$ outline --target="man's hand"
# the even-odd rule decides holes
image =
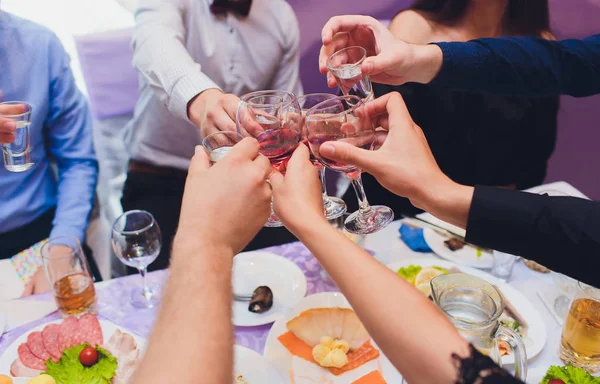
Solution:
[[[293,233],[298,233],[303,225],[312,225],[319,220],[324,220],[323,199],[317,169],[310,160],[309,150],[306,145],[299,145],[288,162],[285,176],[277,172],[273,173],[270,178],[273,189],[274,208],[277,215],[285,226]]]
[[[366,105],[371,116],[383,128],[389,131],[381,148],[375,151],[369,151],[341,142],[326,142],[320,148],[321,155],[331,159],[358,166],[375,177],[382,186],[396,194],[411,199],[414,205],[423,208],[422,201],[430,194],[454,183],[442,173],[436,162],[425,137],[420,127],[414,123],[399,93],[393,92],[381,97]]]
[[[201,131],[202,139],[213,132],[222,131],[236,131],[236,114],[239,98],[232,94],[225,94],[217,89],[207,89],[194,98],[188,105],[188,115],[190,119]]]
[[[320,72],[327,75],[329,88],[336,85],[335,80],[328,71],[326,64],[329,57],[338,50],[351,46],[360,46],[366,49],[368,57],[363,61],[361,69],[364,75],[370,75],[372,81],[385,84],[398,85],[411,82],[429,83],[437,74],[440,70],[443,58],[441,49],[435,45],[422,46],[409,44],[395,38],[385,26],[371,16],[349,15],[332,17],[325,25],[322,30],[322,46],[319,59],[319,66]]]
[[[273,170],[268,159],[258,153],[259,145],[255,139],[245,138],[231,149],[229,153],[210,168],[209,158],[201,147],[197,147],[196,153],[191,162],[186,183],[178,231],[176,236],[175,243],[197,244],[212,248],[224,248],[233,256],[242,250],[266,222],[270,214],[271,189],[266,181]]]
[[[16,138],[14,133],[16,129],[16,123],[12,120],[3,116],[4,115],[16,115],[24,113],[25,109],[23,105],[18,104],[16,105],[0,105],[0,144],[9,144],[13,142]]]

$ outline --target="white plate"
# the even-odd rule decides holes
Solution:
[[[62,323],[62,319],[42,324],[26,332],[10,344],[0,358],[0,373],[7,375],[10,375],[10,367],[14,360],[18,358],[17,350],[19,345],[27,341],[28,334],[34,331],[42,331],[45,326],[49,324],[58,324]],[[103,334],[104,340],[107,341],[117,329],[122,332],[130,334],[135,340],[140,351],[140,358],[145,350],[146,340],[140,336],[109,321],[101,319],[99,319]]]
[[[271,323],[284,315],[301,299],[305,296],[307,289],[306,277],[299,267],[292,262],[278,255],[266,252],[248,252],[239,254],[234,258],[232,284],[235,293],[244,294],[251,294],[259,286],[267,286],[272,290],[274,299],[272,308],[267,312],[259,314],[248,311],[249,302],[233,301],[233,323],[237,326],[257,326]]]
[[[288,384],[290,380],[283,380],[269,361],[265,357],[250,349],[239,345],[234,345],[234,377],[241,375],[248,384]]]
[[[524,341],[526,346],[527,355],[528,361],[541,352],[546,342],[547,337],[545,324],[538,312],[534,309],[534,305],[519,291],[488,273],[470,267],[460,266],[450,262],[433,258],[426,258],[410,259],[388,265],[389,268],[396,272],[402,267],[410,265],[418,265],[423,267],[432,266],[438,266],[447,269],[456,268],[463,272],[483,279],[498,288],[519,314],[528,324],[528,331]],[[514,364],[514,356],[509,355],[502,358],[502,364]]]
[[[0,312],[0,337],[3,334],[6,327],[6,319],[4,315]]]
[[[423,228],[423,235],[426,242],[435,254],[445,259],[460,265],[470,266],[471,267],[484,269],[493,267],[493,256],[490,252],[481,251],[481,256],[478,257],[476,248],[466,244],[461,250],[452,251],[443,243],[450,239],[428,228]]]
[[[402,379],[399,373],[382,353],[379,358],[341,375],[335,376],[328,371],[302,359],[292,356],[289,352],[277,339],[281,334],[287,333],[286,323],[303,311],[313,308],[334,307],[351,308],[345,297],[341,293],[325,292],[308,296],[298,303],[286,317],[277,320],[269,332],[265,347],[265,357],[272,362],[282,377],[293,377],[296,384],[320,383],[339,384],[346,384],[354,381],[380,367],[387,383],[401,383]],[[377,347],[373,340],[373,345]]]

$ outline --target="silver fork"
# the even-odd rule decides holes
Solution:
[[[252,297],[252,295],[248,295],[233,293],[235,301],[251,301]]]

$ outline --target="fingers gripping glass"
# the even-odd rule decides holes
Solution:
[[[373,99],[372,83],[368,75],[363,75],[360,67],[367,56],[367,52],[364,48],[357,46],[348,47],[336,52],[329,57],[327,61],[327,66],[329,71],[334,77],[339,87],[344,95],[356,95],[364,101],[369,101]]]
[[[22,172],[31,168],[34,164],[31,158],[30,129],[30,123],[32,108],[29,104],[19,101],[0,102],[0,116],[13,121],[16,125],[15,137],[15,141],[9,144],[2,145],[2,149],[4,165],[7,170],[13,172]]]
[[[234,131],[219,131],[206,136],[202,142],[202,146],[208,155],[212,166],[213,165],[224,157],[233,147],[236,144],[242,140],[243,136]]]
[[[368,234],[376,232],[386,227],[394,218],[393,211],[387,206],[371,206],[366,197],[361,178],[361,171],[358,167],[329,159],[321,155],[320,150],[322,144],[331,141],[345,142],[362,149],[373,150],[376,137],[376,132],[363,101],[358,96],[341,96],[320,103],[309,110],[306,115],[306,129],[308,141],[311,151],[318,161],[328,168],[343,173],[350,178],[359,202],[359,210],[348,217],[345,222],[345,227],[348,232],[356,234]]]

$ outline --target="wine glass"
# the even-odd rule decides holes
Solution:
[[[223,158],[233,146],[242,140],[243,136],[234,131],[219,131],[208,135],[202,140],[202,145],[209,157],[211,164],[212,165]]]
[[[345,222],[345,228],[350,233],[367,235],[376,232],[386,227],[394,219],[394,212],[387,206],[371,206],[366,197],[361,177],[361,171],[358,167],[331,160],[322,156],[320,150],[321,145],[328,141],[342,141],[364,149],[373,150],[376,137],[376,131],[363,101],[360,97],[351,95],[349,96],[341,96],[321,102],[309,110],[306,115],[306,131],[310,148],[315,157],[327,168],[343,173],[350,178],[359,202],[359,210],[348,216]]]
[[[238,105],[236,116],[236,125],[238,133],[245,137],[254,137],[259,143],[260,147],[259,152],[270,160],[272,167],[280,172],[285,173],[287,162],[300,142],[301,138],[302,117],[297,98],[292,93],[274,90],[252,92],[242,96]],[[282,225],[271,207],[271,214],[265,226],[270,227],[281,227]]]
[[[311,151],[311,160],[318,169],[322,187],[322,193],[326,220],[332,220],[341,217],[347,211],[347,207],[345,203],[342,199],[332,196],[328,196],[325,178],[325,168],[314,156]],[[304,122],[306,113],[309,109],[323,101],[337,97],[335,95],[326,93],[314,93],[312,94],[308,94],[298,97],[298,101],[303,114],[303,124]],[[306,130],[303,128],[303,136],[306,141]]]
[[[132,267],[137,268],[142,278],[143,286],[134,288],[131,294],[131,302],[135,307],[142,308],[150,308],[154,307],[159,303],[158,288],[149,286],[147,280],[147,267],[158,257],[161,247],[161,232],[159,227],[153,216],[149,212],[141,210],[132,210],[124,213],[118,217],[113,225],[112,230],[111,241],[114,252],[121,261],[126,265]]]
[[[366,50],[359,46],[351,46],[338,51],[334,53],[328,58],[327,63],[328,70],[334,77],[339,87],[344,95],[354,95],[359,97],[365,102],[373,99],[373,94],[372,85],[369,75],[362,75],[361,65],[367,56]]]

